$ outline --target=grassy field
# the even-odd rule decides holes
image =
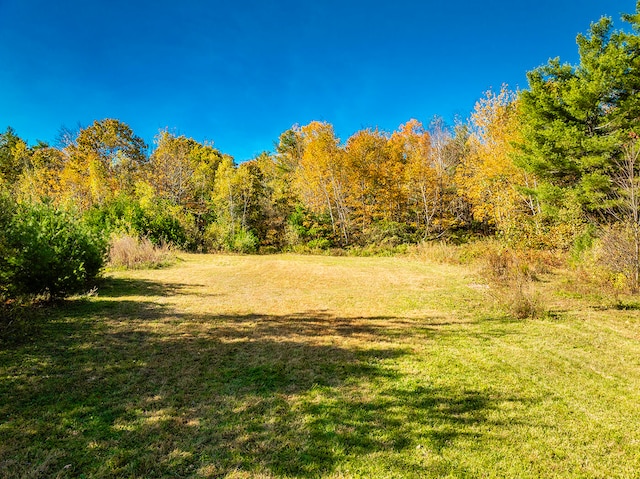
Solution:
[[[547,276],[538,285],[551,314],[535,319],[514,321],[494,307],[491,290],[468,268],[408,258],[342,258],[285,255],[253,257],[184,255],[177,265],[164,269],[109,273],[95,296],[71,300],[56,308],[41,311],[30,340],[2,343],[0,354],[0,477],[104,477],[346,478],[515,477],[640,478],[640,315],[636,305],[616,309],[606,301],[591,303],[566,290],[560,277]]]

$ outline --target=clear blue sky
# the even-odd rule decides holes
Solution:
[[[142,1],[130,0],[0,0],[0,130],[11,126],[32,145],[38,139],[53,143],[61,126],[73,128],[104,118],[119,118],[150,144],[158,130],[166,127],[200,141],[213,141],[216,147],[242,161],[272,148],[279,135],[294,124],[320,120],[331,122],[343,140],[359,129],[375,126],[390,132],[413,117],[427,124],[437,114],[451,124],[456,115],[466,119],[483,92],[507,82],[511,88],[527,88],[525,73],[557,56],[571,63],[577,62],[576,36],[604,14],[619,20],[621,12],[634,12],[636,0],[539,0],[535,2],[458,0],[411,0],[399,1],[329,0]]]

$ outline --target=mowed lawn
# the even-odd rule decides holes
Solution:
[[[0,354],[0,477],[140,478],[169,477],[269,478],[274,477],[380,478],[479,477],[512,478],[568,477],[583,478],[640,478],[640,310],[599,307],[564,292],[561,278],[548,277],[538,284],[551,314],[539,319],[513,320],[494,307],[492,292],[466,267],[437,264],[414,258],[352,258],[348,257],[183,255],[180,263],[165,269],[109,273],[95,296],[70,300],[53,310],[40,311],[32,340],[3,344]]]

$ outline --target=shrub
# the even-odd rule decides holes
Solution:
[[[484,249],[477,258],[481,260],[481,268],[483,275],[492,281],[500,283],[510,283],[514,281],[536,281],[540,275],[549,273],[555,268],[560,267],[566,264],[566,253],[554,251],[543,251],[532,249],[516,249],[505,247],[496,242],[482,242]]]
[[[298,205],[293,213],[289,216],[285,230],[285,244],[294,251],[305,252],[322,249],[325,250],[332,247],[336,243],[335,233],[331,225],[331,220],[328,214],[314,214]]]
[[[332,243],[329,239],[325,238],[319,238],[311,240],[307,243],[307,247],[312,250],[325,250],[329,249],[332,245]]]
[[[168,243],[178,247],[184,247],[188,242],[187,233],[179,217],[179,208],[166,201],[159,199],[149,202],[143,206],[139,200],[122,194],[111,201],[91,209],[86,215],[87,222],[95,227],[104,231],[108,234],[117,233],[126,234],[148,238],[153,243],[157,245]]]
[[[500,298],[501,303],[506,306],[507,310],[514,318],[519,319],[535,318],[543,315],[545,311],[544,305],[540,295],[535,291],[531,282],[526,280],[515,281],[505,290],[501,291]]]
[[[234,252],[246,254],[251,254],[256,253],[259,241],[255,235],[251,232],[244,229],[240,229],[234,236],[232,240],[231,246],[231,250]]]
[[[638,233],[638,226],[619,224],[604,228],[601,236],[595,247],[595,254],[596,264],[604,268],[609,274],[611,283],[619,289],[627,289],[636,294],[640,289],[640,241]]]
[[[11,201],[7,195],[0,195],[0,299],[9,296],[11,273],[11,263],[14,253],[10,244],[9,239],[11,232],[11,226],[12,218],[14,214],[15,204]]]
[[[204,233],[204,245],[206,250],[235,252],[245,254],[252,254],[258,252],[259,241],[254,233],[236,225],[223,222],[214,222],[208,225]]]
[[[213,222],[206,226],[204,233],[204,247],[206,251],[221,251],[225,250],[228,243],[229,229],[227,226],[218,222]]]
[[[547,273],[554,259],[534,250],[518,250],[505,247],[499,243],[487,241],[483,242],[484,250],[480,257],[480,272],[487,279],[493,290],[495,299],[513,317],[517,319],[535,318],[543,315],[545,311],[544,302],[534,286],[539,274]]]
[[[3,280],[3,289],[0,293],[6,298],[15,298],[23,296],[46,296],[52,298],[60,298],[85,291],[88,285],[99,273],[104,264],[106,245],[104,238],[68,212],[56,209],[46,204],[12,204],[13,212],[8,220],[5,216],[1,242],[3,251],[3,260],[0,266],[0,276]]]
[[[573,264],[579,264],[593,247],[596,237],[596,232],[594,227],[586,227],[584,231],[581,234],[577,235],[570,250],[570,258]]]
[[[363,246],[351,246],[346,249],[344,254],[347,254],[351,256],[364,257],[389,257],[399,255],[404,255],[411,251],[413,253],[412,245],[402,243],[394,246],[387,244],[378,245],[374,244],[370,244]]]

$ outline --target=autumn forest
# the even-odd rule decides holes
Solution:
[[[159,131],[152,146],[146,145],[127,124],[116,119],[103,119],[76,130],[61,130],[57,143],[30,146],[10,126],[0,137],[0,183],[6,236],[0,239],[6,258],[19,249],[17,231],[26,231],[17,218],[33,210],[72,218],[93,234],[128,234],[189,251],[259,253],[286,251],[401,251],[405,245],[434,240],[461,242],[492,235],[511,248],[561,250],[576,255],[599,244],[608,273],[633,290],[639,289],[640,260],[640,11],[624,16],[627,30],[614,30],[608,17],[592,24],[589,34],[577,36],[580,62],[574,66],[555,60],[528,73],[529,89],[514,92],[506,86],[486,93],[477,103],[469,119],[450,126],[438,117],[425,124],[410,118],[393,132],[370,129],[359,130],[346,139],[337,138],[331,123],[315,122],[285,130],[275,142],[275,150],[239,164],[215,147],[167,130]],[[19,261],[6,261],[0,267],[6,285],[16,280]],[[0,293],[11,297],[11,287],[4,286]]]

